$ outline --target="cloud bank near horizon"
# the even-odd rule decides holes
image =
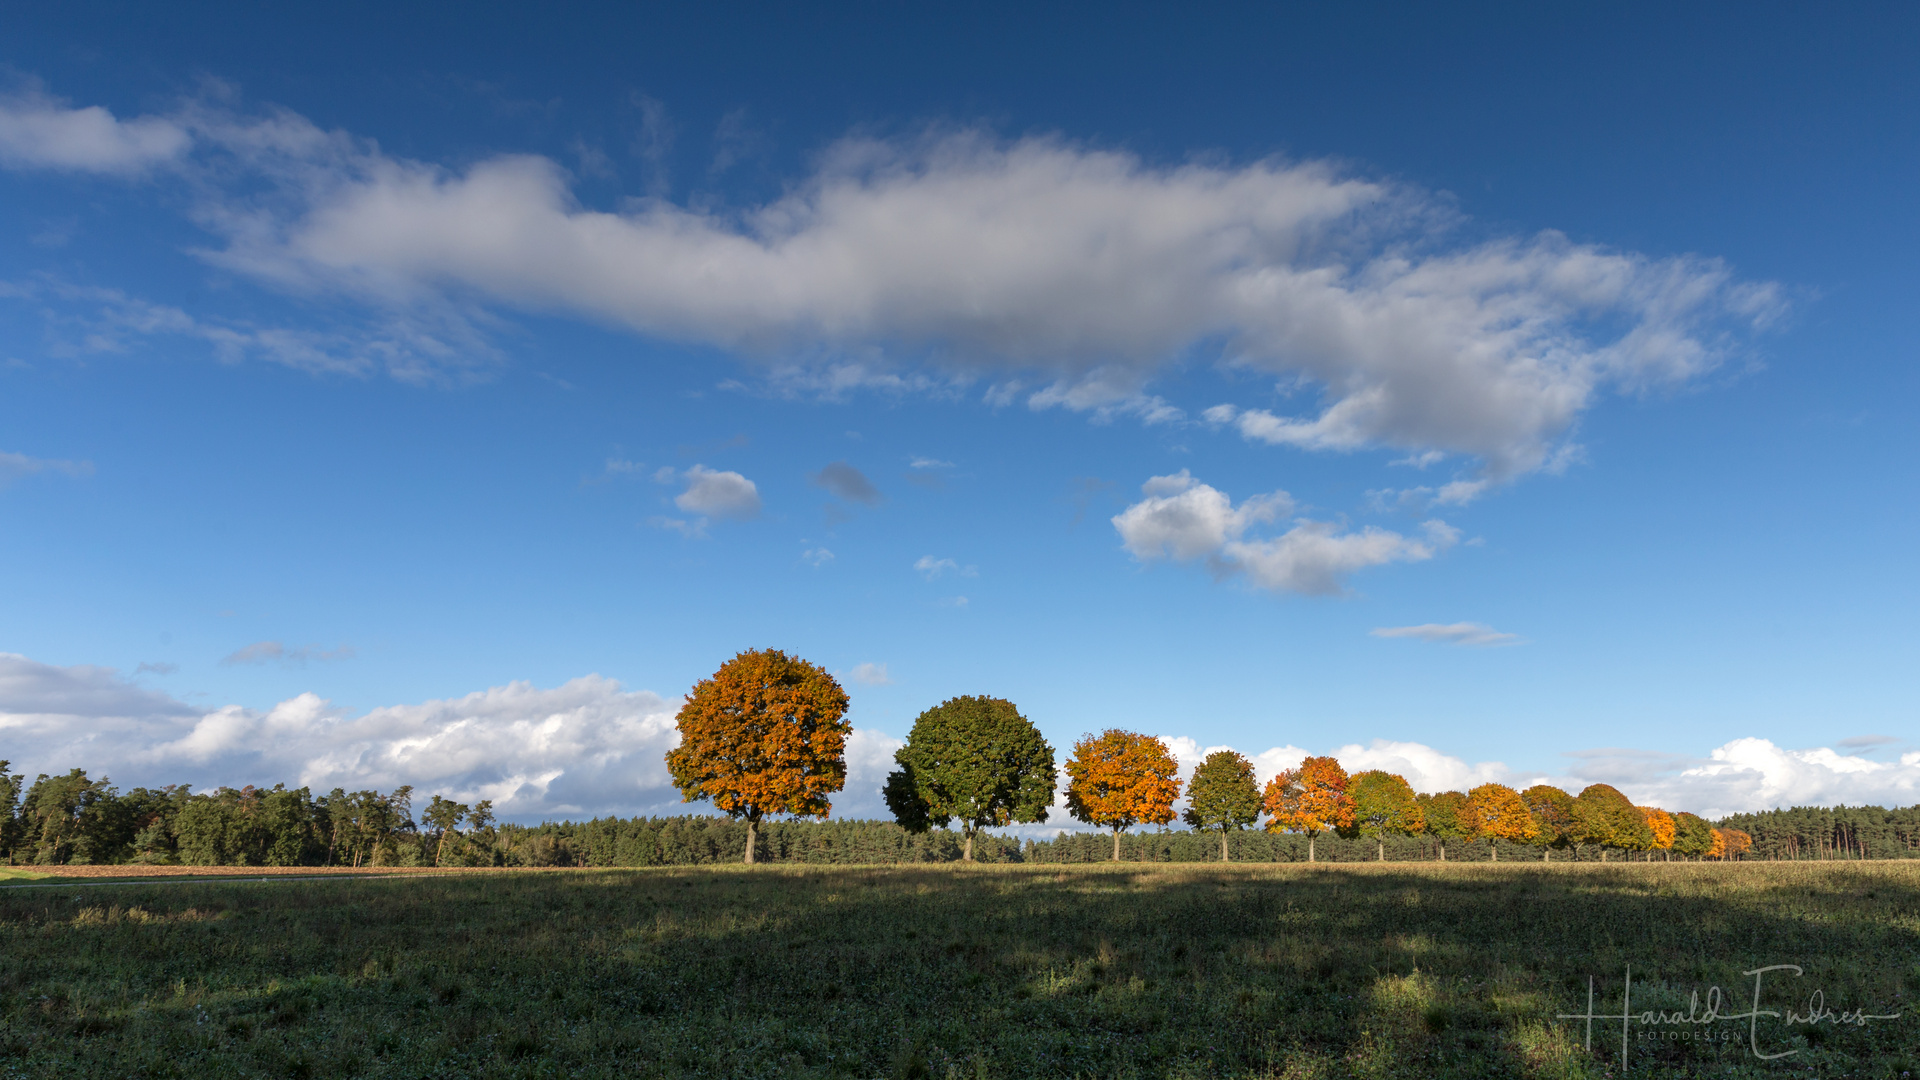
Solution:
[[[301,295],[345,297],[384,318],[358,366],[416,379],[473,351],[488,307],[569,314],[664,339],[720,347],[761,368],[772,386],[833,395],[862,385],[903,391],[989,384],[987,400],[1173,423],[1189,412],[1153,394],[1155,380],[1198,362],[1247,375],[1257,401],[1199,409],[1207,422],[1258,443],[1334,451],[1394,447],[1429,463],[1453,457],[1463,470],[1437,501],[1466,502],[1487,485],[1564,462],[1577,421],[1602,393],[1685,383],[1712,369],[1784,308],[1775,285],[1740,281],[1721,260],[1689,256],[1658,258],[1573,242],[1558,233],[1471,239],[1444,197],[1311,161],[1165,165],[1051,136],[1005,141],[975,130],[889,140],[849,137],[831,146],[777,200],[730,210],[695,209],[650,194],[611,212],[582,205],[563,166],[537,154],[498,154],[457,169],[393,156],[351,133],[323,130],[298,114],[188,101],[169,114],[123,119],[31,90],[0,98],[0,166],[186,184],[195,222],[218,239],[208,262]],[[227,334],[224,347],[329,370],[355,370],[351,342],[281,342]]]
[[[324,790],[413,785],[422,795],[438,793],[464,801],[491,797],[505,820],[710,812],[704,804],[684,804],[668,778],[662,757],[679,740],[673,721],[678,702],[592,674],[549,689],[518,681],[454,698],[378,707],[356,716],[306,692],[261,711],[232,705],[208,711],[139,685],[109,667],[47,665],[15,654],[0,654],[0,750],[28,777],[80,767],[125,787],[185,782],[199,789],[280,782]],[[1421,743],[1377,739],[1327,750],[1350,771],[1377,768],[1401,774],[1419,791],[1464,790],[1488,781],[1517,787],[1547,782],[1575,791],[1592,782],[1614,783],[1637,802],[1712,816],[1791,805],[1909,805],[1920,801],[1920,749],[1884,762],[1827,748],[1787,749],[1761,738],[1742,738],[1714,749],[1705,757],[1616,749],[1577,752],[1563,775],[1514,770],[1499,762],[1471,763]],[[902,740],[878,730],[857,729],[848,744],[848,785],[834,801],[836,818],[888,817],[880,792]],[[1290,744],[1247,753],[1262,783],[1311,752]],[[1187,775],[1214,749],[1186,735],[1163,736]],[[1030,834],[1078,827],[1058,800],[1047,824],[1015,830]]]

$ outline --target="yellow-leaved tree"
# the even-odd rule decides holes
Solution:
[[[1310,757],[1304,759],[1299,767],[1281,772],[1270,781],[1264,792],[1263,807],[1271,817],[1266,829],[1273,832],[1294,831],[1306,833],[1309,839],[1309,862],[1315,861],[1315,840],[1320,831],[1352,829],[1355,819],[1354,800],[1348,792],[1348,774],[1332,756]]]
[[[1178,764],[1163,741],[1153,737],[1112,728],[1098,736],[1086,735],[1075,745],[1072,758],[1064,765],[1070,779],[1066,794],[1067,809],[1076,819],[1113,830],[1113,860],[1120,860],[1120,835],[1135,824],[1164,824],[1174,819],[1173,802],[1179,795]]]
[[[1509,787],[1494,782],[1472,788],[1468,795],[1478,819],[1480,834],[1488,837],[1492,847],[1492,859],[1497,862],[1499,841],[1504,839],[1517,843],[1532,843],[1541,835],[1541,828],[1520,793]]]
[[[696,684],[677,717],[681,744],[666,755],[667,766],[685,801],[708,800],[724,813],[747,820],[746,863],[755,863],[758,824],[766,814],[823,817],[831,811],[828,796],[844,788],[846,771],[843,749],[852,725],[844,718],[850,700],[826,669],[777,650],[750,650],[730,659],[711,677]]]
[[[1666,811],[1655,807],[1643,806],[1638,808],[1642,812],[1652,836],[1652,844],[1647,856],[1648,861],[1652,861],[1652,851],[1657,850],[1670,853],[1674,846],[1676,835],[1676,819]]]

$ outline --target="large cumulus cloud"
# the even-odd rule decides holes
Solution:
[[[1743,282],[1713,257],[1654,257],[1573,242],[1558,233],[1468,238],[1441,197],[1316,162],[1162,164],[1061,138],[997,139],[979,132],[836,143],[772,202],[715,211],[647,196],[610,211],[580,204],[565,168],[543,156],[504,153],[457,168],[399,157],[285,111],[245,115],[192,103],[169,115],[125,119],[37,95],[0,100],[0,165],[127,174],[162,165],[195,178],[195,218],[220,239],[207,256],[223,266],[292,288],[356,296],[375,308],[447,311],[475,303],[573,314],[651,335],[727,348],[791,386],[927,387],[991,380],[990,399],[1175,420],[1187,413],[1150,391],[1155,378],[1199,358],[1252,374],[1255,401],[1214,404],[1204,416],[1255,441],[1331,451],[1388,445],[1470,461],[1454,498],[1551,463],[1598,392],[1685,381],[1721,362],[1730,344],[1780,309],[1773,286]],[[389,343],[404,371],[435,362],[429,347]],[[1274,385],[1310,393],[1276,405]]]

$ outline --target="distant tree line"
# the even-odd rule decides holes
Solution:
[[[494,823],[484,803],[473,809],[435,795],[415,822],[410,789],[330,793],[315,799],[307,789],[247,787],[192,794],[184,785],[122,792],[77,770],[25,786],[0,763],[0,860],[11,864],[114,863],[267,866],[542,866],[627,867],[713,864],[740,860],[747,824],[724,817],[693,815],[519,825]],[[1277,832],[1213,827],[1168,828],[1151,831],[1119,834],[1121,860],[1186,863],[1220,859],[1223,838],[1234,861],[1261,863],[1306,861],[1312,843],[1315,862],[1434,860],[1444,844],[1448,861],[1618,861],[1623,849],[1593,843],[1521,844],[1448,833]],[[1784,810],[1732,817],[1719,824],[1751,831],[1754,845],[1740,858],[1920,858],[1920,806],[1890,811],[1875,807]],[[765,821],[756,828],[756,862],[825,864],[924,864],[963,861],[969,839],[962,830],[935,827],[916,831],[888,821]],[[985,863],[1083,863],[1112,860],[1112,838],[1082,833],[1022,842],[993,832],[976,831],[971,838],[973,860]]]

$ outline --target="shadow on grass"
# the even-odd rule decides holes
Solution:
[[[1901,865],[1213,867],[1119,867],[666,869],[326,883],[128,886],[112,895],[0,894],[0,1025],[0,1069],[49,1075],[629,1075],[686,1076],[1587,1076],[1618,1068],[1618,1021],[1582,1050],[1584,1026],[1554,1018],[1584,1009],[1590,975],[1604,1012],[1616,1012],[1625,968],[1633,966],[1634,1008],[1686,1012],[1689,995],[1717,984],[1744,1009],[1751,967],[1798,963],[1806,974],[1778,987],[1775,1009],[1818,988],[1835,1007],[1893,1014],[1920,988],[1920,869]],[[1795,1066],[1900,1073],[1915,1029],[1906,1017],[1861,1027],[1775,1028],[1768,1051],[1796,1049]],[[1628,1049],[1635,1075],[1775,1075],[1740,1042],[1635,1038]]]

